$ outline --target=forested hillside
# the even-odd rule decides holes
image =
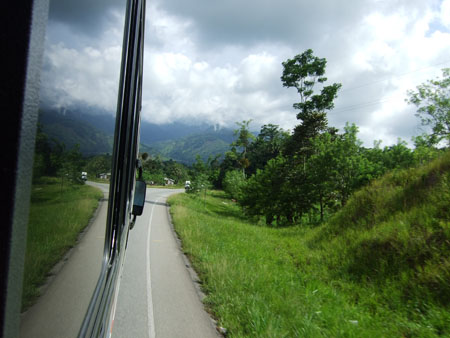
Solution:
[[[198,154],[205,162],[210,156],[214,157],[218,154],[223,154],[228,148],[229,143],[233,141],[233,130],[224,128],[216,130],[212,127],[207,125],[191,126],[181,123],[174,123],[163,125],[152,124],[141,120],[140,142],[141,141],[140,153],[147,153],[152,156],[159,156],[164,160],[173,160],[187,164],[193,164]],[[69,111],[62,113],[47,109],[41,109],[39,116],[39,121],[42,126],[42,131],[46,133],[49,137],[57,140],[69,149],[78,144],[80,152],[86,156],[98,155],[112,152],[112,146],[115,121],[113,116],[108,114],[91,114]]]
[[[55,139],[66,146],[66,148],[71,149],[78,144],[80,152],[86,156],[112,152],[113,137],[112,135],[76,118],[70,114],[65,115],[60,113],[49,111],[40,110],[39,115],[39,122],[42,127],[42,131],[46,133],[51,138]]]
[[[181,163],[192,164],[198,155],[204,162],[210,157],[223,154],[228,150],[229,146],[233,139],[233,131],[229,129],[224,129],[216,131],[211,129],[201,133],[195,134],[178,139],[159,142],[152,144],[163,157],[169,158]]]

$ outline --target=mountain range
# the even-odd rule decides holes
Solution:
[[[217,129],[209,125],[190,125],[178,122],[160,125],[141,120],[140,142],[141,141],[140,151],[148,153],[152,156],[159,156],[164,160],[171,159],[186,164],[192,164],[198,154],[205,161],[211,156],[215,156],[226,152],[234,138],[234,130],[226,128]],[[44,132],[50,136],[65,144],[68,149],[72,148],[75,144],[79,144],[80,150],[84,156],[90,156],[112,152],[115,118],[109,114],[89,114],[77,111],[66,110],[62,112],[54,110],[41,108],[39,115],[39,122]]]

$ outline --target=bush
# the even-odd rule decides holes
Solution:
[[[189,189],[186,190],[187,193],[199,193],[203,191],[204,192],[212,187],[207,175],[205,174],[198,174],[191,182]]]
[[[226,173],[222,184],[225,191],[230,197],[236,199],[236,200],[240,200],[242,196],[242,187],[245,185],[246,181],[241,170],[234,170],[233,171],[229,171]]]

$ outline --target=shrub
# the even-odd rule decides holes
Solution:
[[[225,176],[223,182],[223,187],[226,193],[232,198],[237,199],[235,200],[240,200],[242,195],[242,187],[245,185],[246,181],[241,170],[234,170],[232,171],[228,171]]]

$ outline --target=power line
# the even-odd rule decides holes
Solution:
[[[446,61],[442,62],[436,64],[421,68],[401,74],[391,76],[387,78],[366,83],[356,86],[348,88],[343,88],[345,89],[340,90],[340,93],[356,89],[383,82],[390,80],[394,78],[402,77],[413,73],[425,70],[431,68],[435,68],[444,64],[449,63],[450,63],[450,59]]]
[[[348,106],[338,108],[333,110],[333,112],[344,112],[372,106],[393,100],[395,98],[400,97],[400,95],[395,95],[390,97],[381,99],[381,98],[376,100]]]
[[[375,100],[361,103],[338,108],[333,110],[333,112],[338,113],[350,111],[358,109],[370,107],[378,104],[390,101],[400,96],[401,95],[396,95],[386,98],[379,98]],[[346,89],[341,90],[340,92],[344,92],[382,82],[389,80],[393,78],[401,77],[417,72],[425,70],[430,68],[434,68],[450,62],[450,60],[445,61],[436,64],[421,68],[401,74],[394,76],[389,77],[391,78],[379,80],[367,83],[357,86]]]

